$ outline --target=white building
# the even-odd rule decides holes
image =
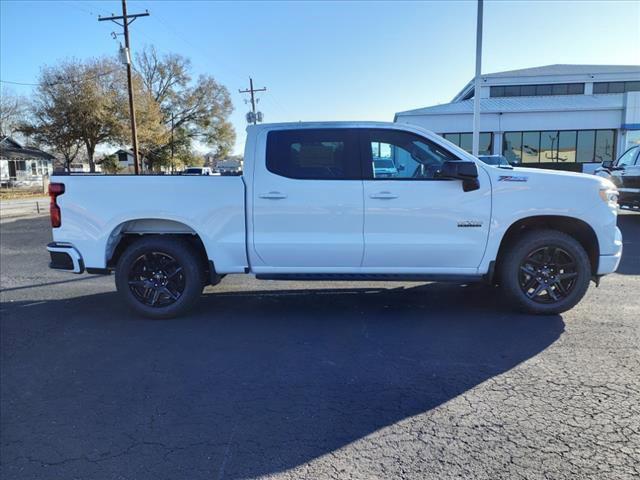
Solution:
[[[640,66],[590,65],[551,65],[482,75],[481,79],[480,98],[480,154],[503,154],[509,161],[532,167],[554,168],[590,172],[602,161],[616,158],[632,145],[640,143]],[[449,103],[397,113],[394,121],[415,124],[435,132],[471,152],[474,85],[473,79]]]

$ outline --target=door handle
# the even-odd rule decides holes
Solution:
[[[375,199],[395,199],[399,196],[388,191],[383,191],[373,194],[370,195],[370,198]]]
[[[287,198],[287,195],[277,191],[271,191],[267,193],[259,194],[259,198],[268,199],[283,199]]]

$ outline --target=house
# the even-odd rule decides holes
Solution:
[[[559,169],[590,173],[603,161],[615,159],[631,146],[640,143],[640,66],[600,65],[549,65],[482,75],[480,81],[480,154],[502,154],[511,162],[522,166]],[[473,108],[475,83],[472,79],[449,103],[396,113],[394,121],[415,124],[435,132],[464,149],[470,152],[472,144]]]
[[[53,171],[53,164],[54,156],[39,149],[32,147],[26,147],[10,137],[4,137],[0,138],[0,183],[3,186],[39,186],[43,184],[43,178],[51,175]]]
[[[131,174],[135,173],[135,169],[133,151],[132,149],[120,149],[110,154],[117,157],[120,169],[119,173],[126,174]],[[148,166],[143,156],[139,152],[139,157],[141,172],[145,172],[148,171]]]

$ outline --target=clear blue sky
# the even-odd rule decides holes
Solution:
[[[268,2],[138,1],[128,3],[130,14],[148,9],[152,16],[135,21],[131,29],[133,51],[146,44],[153,44],[161,52],[176,52],[191,58],[195,73],[211,73],[230,90],[235,109],[232,119],[238,135],[236,153],[242,152],[245,125],[244,114],[249,111],[237,89],[246,87],[251,74],[257,87],[268,87],[259,104],[266,121],[329,120],[391,120],[397,111],[447,102],[472,78],[474,70],[476,1],[426,2]],[[640,1],[572,1],[485,1],[483,73],[557,63],[640,64]],[[98,23],[97,14],[120,13],[120,1],[1,1],[0,79],[27,83],[36,81],[41,66],[68,57],[81,58],[116,54],[118,44],[109,34],[118,27],[109,22]],[[32,87],[3,84],[17,93],[28,94]]]

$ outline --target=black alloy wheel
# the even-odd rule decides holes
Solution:
[[[520,265],[519,278],[519,285],[525,295],[536,303],[547,304],[558,302],[570,295],[576,283],[576,277],[578,276],[576,259],[567,251],[557,246],[549,245],[534,250],[527,255]]]
[[[145,305],[157,308],[165,307],[174,303],[184,294],[185,286],[185,279],[183,268],[177,260],[169,254],[161,252],[148,252],[138,257],[134,262],[129,272],[128,283],[130,290],[136,299]]]
[[[188,311],[198,300],[206,283],[205,266],[203,258],[187,239],[176,236],[145,235],[131,243],[118,259],[115,278],[117,290],[129,307],[139,314],[150,318],[161,319],[177,317]]]
[[[558,314],[573,308],[583,297],[587,291],[593,272],[592,263],[583,245],[567,233],[549,229],[525,231],[515,239],[504,246],[504,252],[500,255],[497,267],[497,279],[507,300],[520,311],[535,314]]]

